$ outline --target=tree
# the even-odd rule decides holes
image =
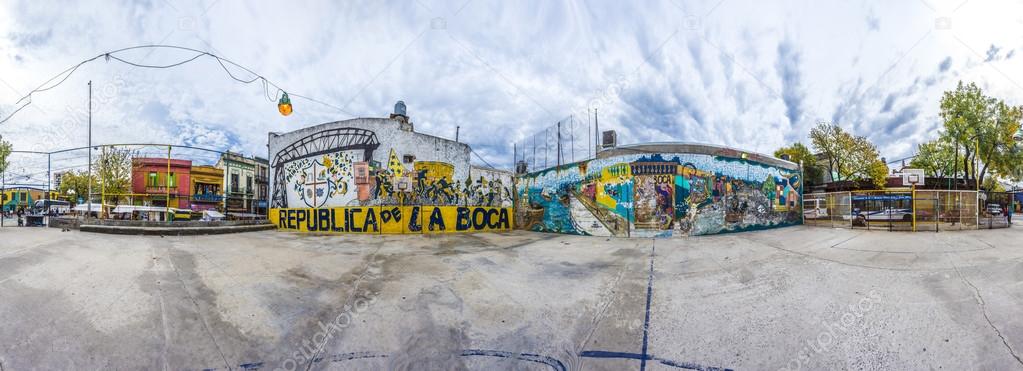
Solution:
[[[133,158],[136,157],[136,151],[128,149],[104,148],[99,157],[95,159],[93,167],[95,171],[96,182],[98,182],[98,189],[95,184],[92,191],[100,190],[105,196],[106,201],[115,205],[119,204],[121,198],[130,191],[133,166]]]
[[[786,157],[791,161],[797,163],[801,163],[803,167],[803,177],[809,182],[814,182],[821,181],[822,177],[822,170],[817,163],[817,158],[806,146],[799,142],[795,142],[790,146],[780,148],[774,152],[774,156],[780,158]]]
[[[956,160],[953,157],[954,150],[952,144],[940,139],[922,143],[918,147],[917,153],[910,163],[910,167],[915,168],[923,169],[928,176],[937,177],[943,177],[951,175],[953,169],[953,165]]]
[[[77,198],[88,199],[87,195],[89,188],[89,181],[91,178],[94,189],[99,189],[99,184],[96,180],[95,176],[90,177],[87,171],[81,170],[79,171],[70,171],[63,174],[60,178],[60,183],[57,190],[59,194],[66,196],[72,203],[77,203]]]
[[[885,182],[888,170],[886,165],[881,161],[878,150],[867,138],[850,134],[836,124],[820,123],[810,131],[812,144],[816,150],[824,155],[828,163],[828,169],[835,181],[860,179],[869,180],[877,187],[882,187]]]
[[[997,176],[1014,178],[1020,175],[1021,158],[1023,159],[1017,140],[1023,118],[1023,106],[1011,106],[1000,100],[986,96],[976,84],[959,82],[955,90],[945,92],[940,103],[940,115],[943,120],[943,130],[940,140],[953,144],[952,153],[953,162],[951,176],[959,178],[961,162],[963,179],[973,179],[977,184],[987,184],[984,179],[990,174]]]
[[[7,167],[9,164],[7,159],[11,152],[12,148],[11,144],[3,139],[2,135],[0,135],[0,173],[5,172]]]

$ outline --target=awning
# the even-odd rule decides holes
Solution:
[[[223,218],[226,216],[215,210],[205,210],[204,213],[205,214],[211,218]]]
[[[166,212],[169,208],[164,207],[152,206],[145,206],[123,205],[118,205],[111,213],[130,213],[138,211],[139,212]],[[170,208],[169,210],[173,213],[181,212],[182,210],[175,208]]]
[[[91,205],[91,211],[96,212],[100,212],[101,208],[102,207],[98,204],[77,204],[73,209],[73,211],[80,212],[89,212]]]

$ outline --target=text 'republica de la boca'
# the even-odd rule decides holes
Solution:
[[[270,213],[271,222],[280,230],[331,233],[445,233],[499,231],[507,231],[512,229],[511,208],[505,207],[461,206],[368,206],[362,207],[307,208],[288,208],[272,209]]]

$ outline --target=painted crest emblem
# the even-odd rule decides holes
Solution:
[[[297,184],[301,187],[302,199],[307,206],[315,208],[323,206],[330,197],[330,193],[335,187],[334,181],[327,173],[328,165],[319,160],[315,160],[309,162],[300,175]]]

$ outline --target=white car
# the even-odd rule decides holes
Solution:
[[[822,207],[825,201],[821,199],[815,199],[811,200],[805,200],[804,205],[804,219],[821,219],[828,218],[828,211],[826,207]],[[812,207],[808,207],[812,203]]]
[[[1000,205],[996,204],[988,204],[986,208],[986,212],[989,214],[993,216],[1001,216],[1003,211]]]
[[[912,209],[894,208],[887,208],[877,211],[870,211],[865,213],[861,212],[856,217],[871,221],[891,221],[900,220],[907,221],[912,220],[913,214]]]

